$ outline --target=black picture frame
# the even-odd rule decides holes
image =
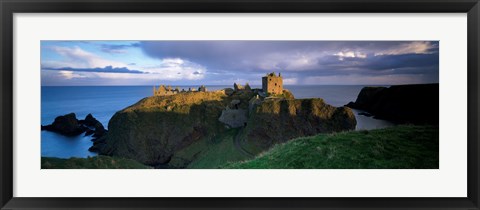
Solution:
[[[480,56],[479,35],[480,6],[478,0],[352,0],[229,0],[75,0],[0,0],[1,12],[1,57],[0,55],[1,72],[0,99],[1,97],[0,128],[1,139],[0,150],[1,163],[0,168],[0,209],[168,209],[313,209],[374,209],[479,209],[479,159],[480,149],[478,141],[479,133],[478,121],[479,117],[479,64]],[[13,112],[15,108],[13,101],[13,17],[14,13],[126,13],[124,12],[145,13],[191,13],[211,12],[216,13],[243,13],[256,12],[277,13],[281,12],[294,13],[317,13],[321,12],[336,13],[350,12],[361,13],[468,13],[468,123],[468,196],[464,198],[305,198],[39,198],[13,197],[13,120]]]

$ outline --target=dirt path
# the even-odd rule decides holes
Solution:
[[[233,140],[234,145],[237,150],[244,155],[250,158],[253,158],[255,155],[246,150],[242,147],[240,142],[241,140],[240,136],[244,129],[243,127],[239,129]]]

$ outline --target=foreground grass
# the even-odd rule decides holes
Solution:
[[[246,160],[248,157],[245,156],[236,149],[234,145],[233,140],[239,129],[233,129],[226,134],[219,137],[219,142],[211,147],[191,163],[189,164],[187,168],[206,169],[218,168],[223,165],[229,162],[232,162]]]
[[[355,131],[330,134],[326,134],[292,140],[286,143],[277,145],[268,151],[251,160],[224,165],[224,168],[253,169],[371,169],[434,169],[439,168],[439,132],[438,127],[428,126],[420,126],[403,125],[390,128],[366,131]]]
[[[79,158],[73,158],[65,159],[49,157],[41,157],[41,168],[44,169],[147,169],[152,168],[136,161],[128,159],[116,157],[102,156],[95,156],[97,157]]]
[[[212,139],[203,139],[177,152],[173,157],[169,164],[174,168],[176,167],[196,169],[209,169],[218,168],[226,163],[245,160],[248,158],[239,152],[234,145],[233,140],[239,131],[238,129],[231,129],[226,132],[218,135]]]

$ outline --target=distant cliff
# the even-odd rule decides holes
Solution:
[[[355,102],[351,102],[345,106],[366,111],[375,116],[376,118],[390,120],[399,123],[428,124],[438,125],[439,121],[439,84],[420,84],[418,85],[399,85],[388,87],[366,87],[361,90]]]
[[[95,144],[94,149],[105,155],[118,156],[136,160],[147,165],[167,167],[184,167],[197,158],[220,138],[241,139],[242,144],[248,148],[256,148],[253,152],[271,147],[275,143],[284,142],[291,138],[338,131],[354,129],[356,122],[351,109],[344,107],[336,108],[325,103],[320,99],[308,99],[300,100],[281,98],[282,97],[264,99],[259,97],[256,90],[244,90],[231,93],[223,91],[182,93],[169,96],[156,96],[145,98],[135,104],[116,113],[109,122],[107,135]],[[232,118],[237,118],[237,112],[243,115],[236,121]],[[287,90],[284,94],[294,97]],[[233,113],[231,110],[241,110]]]

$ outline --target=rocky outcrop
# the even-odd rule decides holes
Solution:
[[[254,108],[262,103],[262,101],[259,96],[260,95],[257,95],[253,97],[249,100],[249,107],[248,109],[250,113],[253,109],[254,111]]]
[[[94,138],[98,138],[103,136],[107,131],[100,122],[96,119],[89,113],[84,120],[77,120],[75,113],[71,113],[66,115],[56,117],[53,123],[45,126],[41,126],[41,130],[45,130],[58,133],[63,135],[70,136],[75,136],[81,134],[85,132],[85,135],[93,135]]]
[[[88,128],[82,124],[78,122],[75,113],[72,113],[56,117],[53,123],[49,125],[43,126],[41,126],[41,130],[45,130],[58,133],[63,135],[70,136],[75,136],[80,134],[86,131]]]
[[[84,125],[88,127],[88,129],[85,135],[93,135],[92,137],[98,138],[99,137],[103,136],[107,131],[102,124],[97,119],[92,116],[92,114],[88,114],[84,120],[79,120],[79,123]]]
[[[232,88],[226,88],[223,90],[225,94],[229,96],[233,95],[234,91]]]
[[[439,121],[439,84],[422,84],[420,85],[400,85],[388,87],[366,87],[361,90],[355,102],[351,102],[345,106],[366,111],[380,119],[384,119],[400,123],[427,124],[431,124],[438,125]]]
[[[108,126],[109,131],[105,137],[98,140],[94,149],[105,155],[118,156],[136,160],[147,165],[167,167],[169,163],[177,152],[192,145],[198,141],[213,139],[230,131],[231,127],[226,127],[223,121],[229,113],[225,112],[225,107],[236,107],[232,111],[243,112],[238,114],[245,116],[246,123],[239,123],[241,134],[247,134],[249,141],[261,143],[262,148],[268,148],[276,142],[282,142],[295,137],[311,135],[323,132],[333,132],[354,129],[356,123],[353,114],[349,108],[336,108],[326,104],[320,99],[296,100],[290,100],[279,98],[256,104],[253,112],[248,113],[250,99],[257,97],[253,91],[243,91],[230,96],[221,90],[214,92],[205,92],[183,93],[165,97],[148,97],[127,108],[116,113],[111,119]],[[236,127],[236,122],[230,126]]]
[[[234,90],[237,91],[243,90],[245,88],[241,85],[236,83],[234,83]]]
[[[245,125],[247,121],[247,110],[241,109],[227,109],[222,111],[220,118],[219,116],[219,121],[225,124],[230,128],[236,128],[240,127],[245,126]]]

